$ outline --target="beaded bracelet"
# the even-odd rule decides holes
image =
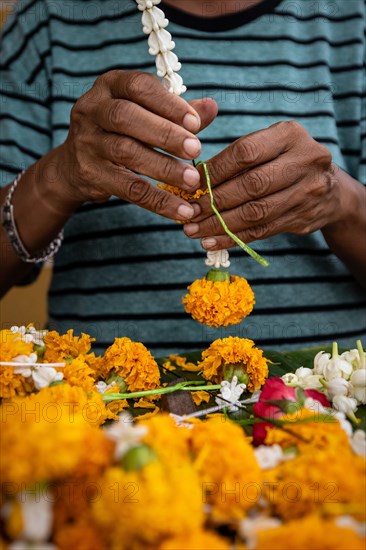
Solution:
[[[24,172],[24,169],[16,178],[10,188],[2,208],[2,224],[6,232],[10,242],[20,259],[27,263],[38,263],[47,261],[57,253],[62,243],[64,236],[63,229],[39,256],[31,256],[25,247],[19,235],[16,225],[14,217],[12,200],[13,194]]]

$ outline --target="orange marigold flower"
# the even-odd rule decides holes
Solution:
[[[335,521],[321,517],[317,515],[308,515],[298,520],[292,521],[275,528],[263,530],[257,533],[257,550],[282,550],[285,548],[288,550],[305,550],[309,549],[326,550],[364,550],[365,546],[365,540],[360,536],[351,528],[338,526]]]
[[[228,273],[229,277],[225,280],[209,280],[206,278],[194,281],[188,288],[190,292],[184,297],[182,301],[185,306],[185,310],[197,321],[206,325],[214,327],[221,327],[239,323],[252,312],[255,302],[254,293],[246,279],[236,276],[230,276]]]
[[[63,380],[73,386],[78,386],[86,391],[93,390],[96,381],[94,377],[95,375],[94,371],[89,367],[84,356],[80,355],[69,362],[70,361],[65,361],[65,367],[55,369],[62,372],[64,376]]]
[[[255,505],[261,494],[262,473],[255,456],[254,451],[241,427],[222,416],[215,416],[204,422],[195,424],[189,432],[191,439],[191,446],[194,464],[202,483],[203,501],[211,505],[213,519],[220,521],[229,521],[242,518],[245,511]]]
[[[58,362],[70,358],[75,358],[81,355],[85,355],[91,350],[91,343],[96,340],[83,332],[80,337],[73,335],[73,330],[69,329],[66,334],[61,335],[55,331],[50,331],[45,335],[43,339],[46,345],[46,349],[44,357],[44,361],[49,362]]]
[[[230,550],[232,547],[228,539],[223,538],[214,532],[201,529],[196,531],[189,531],[182,536],[178,536],[168,539],[159,546],[158,550],[183,550],[205,550],[209,549],[220,550]]]
[[[57,546],[58,550],[82,550],[106,550],[108,549],[107,544],[96,527],[93,527],[92,518],[79,518],[75,523],[67,524],[57,531],[54,540]]]
[[[22,375],[14,373],[14,367],[10,366],[0,365],[0,397],[5,399],[17,396],[24,396],[32,390],[32,387]],[[0,361],[5,362],[10,362],[19,355],[30,355],[33,351],[33,343],[27,343],[19,337],[20,335],[9,330],[2,330],[0,333]]]
[[[244,382],[250,392],[260,389],[268,376],[268,361],[263,355],[263,351],[255,347],[253,341],[249,339],[244,339],[237,337],[230,337],[214,341],[207,350],[202,353],[202,361],[198,364],[203,373],[203,377],[216,383],[219,383],[227,377],[230,381],[235,374],[238,378],[239,382]]]
[[[207,194],[209,193],[208,188],[204,189],[199,188],[194,192],[196,193],[190,193],[173,185],[158,183],[158,187],[167,191],[182,199],[189,200],[198,199]]]
[[[116,338],[114,344],[107,349],[104,355],[104,361],[103,370],[105,378],[113,370],[118,376],[122,377],[130,392],[150,390],[158,388],[160,384],[160,373],[158,365],[148,349],[142,343],[134,342],[125,336],[124,338]]]

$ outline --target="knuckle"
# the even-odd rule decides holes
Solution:
[[[279,124],[283,129],[286,134],[295,135],[296,135],[305,131],[303,127],[300,123],[295,120],[291,120],[287,121],[283,121],[279,123]]]
[[[154,75],[147,73],[137,71],[135,72],[127,73],[127,76],[125,84],[125,91],[128,97],[133,97],[140,96],[146,93],[146,90],[150,90],[153,82],[155,83],[157,79]]]
[[[163,124],[159,133],[160,134],[161,144],[163,149],[166,149],[171,143],[173,139],[173,128],[171,124]]]
[[[141,204],[139,205],[144,205],[149,202],[150,192],[150,188],[147,182],[141,179],[137,178],[131,180],[128,187],[128,197],[131,202]]]
[[[162,171],[163,176],[163,180],[165,181],[175,180],[174,176],[175,174],[175,166],[174,161],[170,158],[168,156],[164,155],[159,162],[160,163],[160,167]]]
[[[266,201],[250,201],[244,206],[243,211],[243,218],[248,222],[256,222],[265,220],[267,218],[269,209]]]
[[[242,180],[245,191],[249,196],[251,198],[255,198],[267,195],[271,187],[272,181],[272,177],[269,166],[258,170],[254,170],[243,176]]]
[[[243,169],[243,163],[247,164],[248,163],[252,164],[257,162],[260,156],[260,151],[257,143],[253,140],[247,137],[238,139],[234,144],[232,151],[233,160],[239,169]]]
[[[251,241],[260,240],[268,237],[270,233],[270,229],[268,224],[264,224],[262,225],[248,228],[245,232],[245,237],[246,235],[247,240]]]
[[[122,120],[120,104],[118,101],[112,101],[110,104],[107,114],[107,118],[109,125],[113,128],[115,128],[119,126]]]

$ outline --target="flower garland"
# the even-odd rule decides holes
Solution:
[[[365,497],[364,493],[366,444],[364,431],[354,431],[342,412],[330,408],[328,386],[322,384],[321,391],[286,385],[280,378],[267,380],[269,362],[251,340],[235,338],[218,340],[202,353],[202,360],[196,365],[185,357],[173,356],[163,362],[168,368],[156,378],[157,363],[145,347],[126,338],[119,339],[99,358],[91,353],[89,335],[46,333],[36,336],[32,327],[15,327],[10,331],[1,331],[0,336],[4,342],[2,369],[10,369],[12,376],[0,408],[1,497],[2,547],[9,549],[28,546],[80,550],[116,548],[132,550],[145,548],[172,549],[185,548],[260,549],[289,547],[299,550],[315,547],[321,550],[364,547]],[[124,400],[132,413],[141,398],[180,390],[201,391],[203,387],[217,404],[181,418],[160,412],[148,420],[142,416],[136,421],[124,411],[118,417],[106,406]],[[41,390],[18,370],[26,367],[31,354],[37,354],[38,369],[49,368],[45,358],[65,360],[65,367],[55,367],[56,374],[69,368],[68,379],[55,380]],[[339,372],[352,376],[349,367],[323,354],[314,356],[314,369],[320,368],[328,381]],[[353,372],[366,370],[361,343],[356,349],[341,354],[341,360],[352,364]],[[178,376],[181,370],[194,379],[168,387],[162,376]],[[263,439],[254,447],[250,436],[261,425],[265,426]],[[24,378],[26,396],[17,395],[15,378]],[[81,373],[84,364],[88,377],[94,377],[94,387],[90,389]],[[9,378],[7,370],[0,373],[0,383]],[[131,376],[140,369],[144,372],[144,379]],[[246,397],[245,392],[258,390],[265,381],[264,389]],[[103,384],[110,387],[101,394],[96,387]],[[361,387],[355,385],[356,396],[362,399]],[[15,388],[13,397],[8,397],[8,388]],[[297,369],[297,380],[306,371]],[[219,384],[203,384],[202,378]],[[335,491],[335,498],[329,499],[330,491]],[[146,388],[136,393],[129,389]],[[209,414],[219,409],[223,414]]]

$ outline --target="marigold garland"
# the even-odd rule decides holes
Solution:
[[[276,528],[260,531],[257,533],[258,544],[257,542],[256,550],[291,550],[310,550],[314,549],[319,550],[365,550],[365,540],[359,536],[350,528],[340,527],[333,521],[322,517],[318,515],[308,515],[300,519],[289,522]]]
[[[116,338],[115,341],[106,351],[103,358],[103,374],[105,378],[113,371],[123,379],[127,386],[130,392],[150,390],[158,388],[160,384],[160,373],[158,365],[148,349],[141,343],[133,341],[125,336],[124,338]]]
[[[158,550],[212,550],[229,550],[233,547],[229,544],[228,540],[223,538],[211,531],[204,530],[190,531],[182,536],[178,536],[168,539],[159,546]]]
[[[176,196],[185,200],[190,200],[199,199],[203,196],[209,194],[208,188],[204,189],[198,188],[194,193],[190,193],[178,187],[171,185],[167,184],[157,183],[158,187],[175,195]]]
[[[44,361],[49,362],[56,362],[71,358],[75,358],[81,355],[87,355],[91,348],[91,344],[96,340],[83,332],[80,337],[73,334],[73,329],[69,329],[66,334],[61,335],[55,331],[50,331],[43,337],[46,347],[44,357]]]
[[[226,327],[226,326],[239,323],[252,312],[255,302],[254,293],[246,279],[236,276],[230,276],[230,281],[210,281],[205,278],[195,281],[188,287],[189,293],[182,299],[186,312],[199,322],[212,327]]]
[[[192,453],[195,467],[200,477],[203,487],[204,503],[212,505],[212,517],[218,521],[228,521],[242,517],[244,512],[254,505],[259,498],[262,479],[262,473],[255,456],[253,449],[241,428],[237,425],[222,416],[215,416],[204,422],[196,424],[190,432]]]
[[[260,389],[268,376],[268,360],[263,355],[263,351],[255,347],[254,342],[249,339],[244,339],[237,337],[227,337],[227,338],[215,340],[202,354],[202,361],[198,364],[203,373],[203,377],[216,383],[221,382],[225,377],[225,367],[229,365],[232,369],[234,367],[245,376],[247,387],[250,392]]]
[[[29,356],[33,351],[33,343],[26,343],[22,338],[21,340],[20,335],[9,330],[0,330],[0,361],[5,362],[10,362],[14,360],[14,358],[20,355],[24,355]],[[17,396],[25,396],[28,392],[30,390],[28,381],[22,375],[14,373],[14,367],[2,365],[0,365],[0,398],[8,399]]]

